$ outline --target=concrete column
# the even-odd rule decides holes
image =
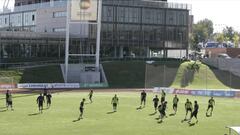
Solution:
[[[122,58],[123,58],[123,46],[120,46],[119,49],[119,57]]]
[[[50,0],[50,6],[53,7],[54,5],[54,1],[52,0]]]
[[[118,47],[114,46],[114,58],[117,58],[117,48]]]
[[[166,58],[167,58],[168,54],[168,50],[164,49],[163,52],[163,57]]]
[[[147,55],[146,53],[147,58],[150,58],[150,50],[148,45],[146,48]]]
[[[189,56],[189,51],[187,47],[186,52],[186,58],[190,57]]]

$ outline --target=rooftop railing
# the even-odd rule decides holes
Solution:
[[[142,6],[146,7],[151,6],[149,7],[167,8],[178,9],[191,10],[192,8],[193,7],[189,4],[179,3],[166,2],[164,1],[152,0],[102,0],[103,2],[103,4],[123,5],[127,5]],[[67,3],[67,0],[62,0],[60,1],[56,1],[40,3],[27,5],[17,6],[12,9],[7,12],[14,12],[29,11],[43,8],[56,7],[66,7]],[[0,13],[2,13],[1,10]]]
[[[49,2],[39,3],[27,5],[16,6],[12,9],[7,11],[6,13],[12,12],[16,12],[29,11],[33,10],[46,8],[53,7],[66,7],[67,3],[67,1],[65,0],[61,0],[63,1],[55,1]],[[3,13],[5,12],[1,12],[0,10],[0,14]]]

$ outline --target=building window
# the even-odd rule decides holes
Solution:
[[[64,11],[60,11],[56,12],[53,12],[53,18],[66,17],[66,12]]]
[[[32,15],[32,21],[36,20],[35,19],[35,15]]]
[[[67,30],[64,28],[53,28],[53,32],[65,32]]]

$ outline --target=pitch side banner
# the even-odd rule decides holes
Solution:
[[[207,96],[222,97],[234,97],[235,95],[235,91],[218,90],[192,90],[191,93],[191,95],[200,96]]]
[[[36,87],[36,89],[40,88],[38,89],[49,88],[80,88],[80,87],[79,83],[22,83],[24,84],[19,84],[18,83],[17,88],[31,88],[35,89]]]
[[[191,90],[183,89],[174,89],[173,95],[174,94],[180,94],[187,95],[191,95]]]
[[[16,85],[14,84],[0,84],[0,89],[9,89],[16,88]]]
[[[71,11],[70,9],[71,15],[71,21],[96,21],[97,19],[98,0],[71,0]]]
[[[235,92],[235,97],[240,98],[240,90],[238,91]]]
[[[174,92],[174,88],[160,87],[154,87],[153,92],[157,93],[161,93],[162,89],[163,90],[167,93],[172,94]]]

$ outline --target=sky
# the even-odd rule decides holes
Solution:
[[[194,16],[194,21],[195,23],[198,22],[198,21],[206,18],[212,20],[214,24],[214,31],[217,32],[221,31],[222,29],[223,28],[227,26],[232,26],[235,30],[240,31],[240,19],[239,15],[240,11],[240,0],[168,0],[169,2],[184,3],[191,4],[192,6],[192,13]],[[9,7],[13,7],[14,3],[14,0],[10,0]],[[0,0],[0,9],[2,9],[2,7],[4,0]]]
[[[232,26],[235,30],[240,31],[240,19],[239,15],[240,11],[240,0],[167,0],[170,2],[184,3],[191,4],[192,6],[192,13],[194,16],[194,21],[195,23],[199,21],[200,20],[207,18],[213,21],[214,25],[215,32],[217,32],[221,31],[223,27],[230,26]]]

